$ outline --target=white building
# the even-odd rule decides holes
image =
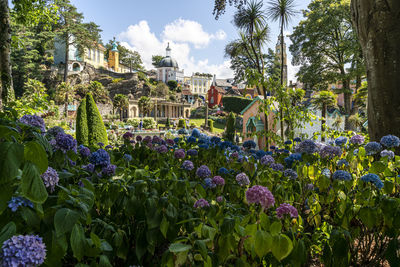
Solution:
[[[166,49],[166,57],[163,58],[159,63],[157,69],[157,80],[166,83],[171,80],[175,80],[179,83],[183,83],[184,79],[184,71],[179,69],[177,61],[171,57],[171,50],[168,42],[168,45]]]
[[[212,76],[201,75],[197,75],[193,74],[193,75],[189,77],[185,77],[184,81],[185,83],[186,84],[190,86],[190,90],[192,94],[197,94],[200,96],[205,96],[210,88],[212,84]]]

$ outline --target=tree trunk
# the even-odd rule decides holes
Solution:
[[[400,25],[399,21],[400,7],[400,1],[396,0],[352,0],[351,7],[353,23],[358,35],[363,52],[366,65],[368,84],[368,129],[371,140],[378,140],[383,136],[389,134],[400,136],[400,92],[399,88],[400,82]]]
[[[321,115],[322,119],[321,117],[321,141],[324,142],[325,140],[325,132],[326,116],[326,110],[327,108],[325,104],[324,104],[322,108]]]
[[[68,33],[65,42],[65,62],[64,71],[64,75],[63,79],[67,87],[68,77],[68,70],[69,52],[69,36]],[[65,97],[65,102],[64,107],[65,117],[68,117],[68,101],[69,95],[68,90],[66,90]]]
[[[345,130],[352,130],[351,124],[349,120],[349,116],[351,115],[351,97],[352,95],[350,87],[350,80],[348,79],[342,81],[343,85],[344,93],[344,101],[345,119]]]
[[[11,53],[11,34],[10,17],[8,4],[8,0],[0,0],[0,71],[1,79],[0,92],[2,101],[4,105],[15,98],[13,87],[11,61],[10,57]],[[1,100],[0,102],[0,108],[1,106]]]
[[[269,112],[268,107],[265,103],[266,109],[264,112],[265,120],[264,126],[265,136],[265,141],[266,151],[269,151],[269,139],[268,135],[269,129],[269,116],[268,118]],[[264,95],[264,100],[266,104],[267,102],[267,94],[266,90],[264,86],[262,86],[262,91]]]
[[[283,31],[283,23],[281,23],[281,41],[280,39],[281,45],[281,82],[282,90],[284,90],[283,87],[284,83],[284,79],[283,75],[284,71],[284,60],[283,56],[284,56],[283,50],[284,46],[283,44],[284,40]],[[284,140],[284,128],[283,115],[283,111],[281,106],[280,107],[280,120],[281,136],[283,142]],[[283,101],[281,101],[280,105],[281,105]]]

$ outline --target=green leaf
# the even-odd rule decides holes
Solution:
[[[369,172],[377,174],[384,172],[386,168],[386,164],[384,164],[384,163],[380,161],[376,161],[371,164],[371,169],[370,167]]]
[[[40,173],[44,173],[47,170],[48,166],[48,161],[46,152],[42,146],[38,143],[34,141],[29,141],[31,142],[26,143],[24,149],[24,156],[25,160],[34,163],[39,169]]]
[[[19,144],[7,142],[2,142],[0,145],[0,184],[7,183],[17,176],[20,166],[23,161],[24,153],[24,147]]]
[[[107,256],[106,255],[102,255],[100,256],[99,267],[112,267],[112,266]]]
[[[101,243],[100,249],[103,251],[107,252],[112,251],[113,251],[113,249],[111,245],[105,240],[102,240]]]
[[[75,224],[73,228],[71,233],[70,242],[74,257],[79,261],[83,258],[85,249],[86,240],[83,227],[79,224]]]
[[[280,261],[285,258],[289,255],[293,248],[293,245],[291,240],[285,235],[276,235],[278,236],[273,236],[273,241],[272,252],[275,258],[279,261]]]
[[[98,248],[102,247],[101,246],[101,241],[99,237],[93,232],[90,233],[91,240],[92,240],[94,245]]]
[[[164,216],[161,222],[160,226],[160,230],[164,237],[165,238],[167,237],[167,233],[169,225],[169,223],[165,216]]]
[[[79,218],[79,213],[70,209],[67,208],[63,208],[58,210],[55,214],[54,219],[54,224],[57,235],[58,236],[59,236],[72,230],[72,229],[78,220]]]
[[[365,225],[370,229],[374,228],[373,227],[376,223],[377,217],[377,213],[376,209],[374,209],[367,207],[362,207],[359,212],[359,214],[360,218]]]
[[[254,248],[256,253],[260,259],[266,255],[267,253],[271,251],[272,245],[272,236],[268,233],[264,231],[258,230],[256,233],[255,237]]]
[[[273,235],[277,235],[281,233],[282,226],[281,222],[277,221],[273,223],[272,223],[270,227],[270,233]]]
[[[5,243],[3,242],[15,235],[16,231],[16,227],[15,223],[11,221],[3,227],[0,233],[0,244],[1,244]]]
[[[25,197],[33,202],[38,203],[44,203],[48,196],[47,192],[42,179],[39,172],[38,168],[33,163],[27,162],[24,165],[24,167],[21,179],[21,187],[22,193]]]
[[[227,235],[231,233],[232,233],[235,227],[235,220],[232,218],[224,218],[223,222],[221,226],[221,231],[222,235]]]
[[[170,245],[169,250],[170,252],[175,253],[184,252],[189,250],[193,247],[190,245],[189,245],[181,243],[174,243]]]

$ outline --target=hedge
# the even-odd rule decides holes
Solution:
[[[246,98],[235,96],[227,96],[222,99],[224,110],[226,112],[233,112],[238,114],[252,102],[254,100]]]
[[[87,121],[86,99],[87,98],[83,98],[77,110],[76,129],[76,139],[78,143],[87,146],[89,145],[89,139],[88,135],[89,133]]]

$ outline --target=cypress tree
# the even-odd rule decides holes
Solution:
[[[233,112],[230,112],[228,117],[227,120],[226,125],[225,138],[230,141],[232,142],[234,141],[235,129],[235,114],[234,116]]]
[[[88,137],[89,135],[89,143],[91,146],[95,146],[99,143],[103,143],[105,145],[109,144],[108,143],[108,138],[106,130],[101,116],[96,104],[95,103],[91,94],[89,93],[86,97],[87,122],[89,132]]]
[[[89,145],[89,133],[87,120],[86,99],[85,97],[81,102],[79,106],[77,111],[76,128],[76,139],[78,143],[87,146]]]

